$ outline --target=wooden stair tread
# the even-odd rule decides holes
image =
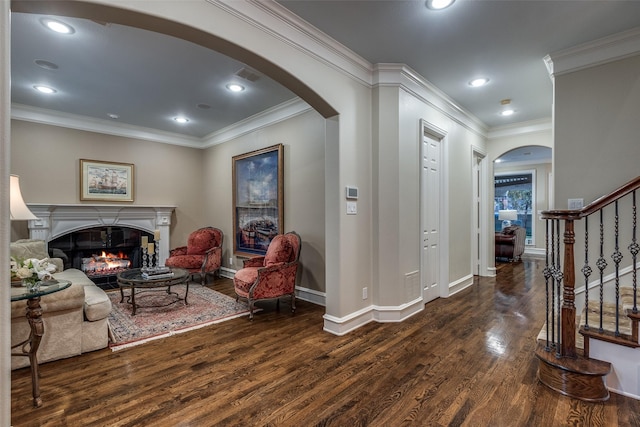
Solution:
[[[579,373],[583,375],[602,376],[609,374],[611,371],[611,363],[595,359],[587,358],[580,356],[573,358],[564,357],[558,358],[554,351],[546,351],[544,343],[538,342],[535,354],[541,360],[554,367],[571,372]]]

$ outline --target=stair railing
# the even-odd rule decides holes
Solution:
[[[544,349],[548,352],[554,351],[557,358],[577,358],[576,339],[576,260],[574,254],[576,243],[575,222],[584,219],[583,239],[579,242],[584,252],[584,263],[579,269],[584,281],[584,303],[586,315],[585,323],[580,332],[585,339],[583,356],[588,358],[588,341],[590,337],[638,348],[638,323],[640,316],[637,305],[637,277],[639,245],[637,238],[637,214],[636,193],[640,186],[640,176],[611,193],[578,210],[554,210],[542,212],[542,218],[546,223],[545,246],[546,250],[544,271],[546,294],[546,341]],[[606,277],[612,276],[615,305],[615,331],[604,331],[603,314],[605,307]],[[625,313],[619,313],[620,297],[620,275],[623,267],[630,268],[633,306]],[[631,319],[632,331],[630,335],[620,333],[620,320],[623,315]],[[596,218],[599,237],[596,242],[590,241],[590,218]],[[597,287],[598,299],[595,308],[591,308],[594,304],[590,299],[590,287]],[[598,270],[599,280],[590,282],[594,269]],[[593,246],[597,247],[597,258],[595,262],[591,259]],[[595,320],[588,318],[590,311],[599,314]],[[630,216],[621,216],[622,206],[626,207],[625,214],[630,212]],[[561,225],[563,229],[562,245],[560,241]],[[608,256],[614,262],[612,267],[607,260]],[[626,228],[621,232],[621,222]],[[630,255],[625,262],[625,255]]]

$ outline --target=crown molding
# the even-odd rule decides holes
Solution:
[[[203,138],[203,144],[202,148],[206,148],[226,142],[250,133],[273,125],[309,111],[314,111],[311,106],[298,97],[290,100],[259,113],[218,131],[211,133]]]
[[[381,63],[374,66],[373,85],[380,87],[400,87],[421,101],[435,109],[460,125],[477,134],[485,138],[488,130],[485,124],[472,114],[461,107],[452,99],[449,96],[419,74],[406,65],[400,64]]]
[[[11,107],[11,119],[37,123],[66,128],[130,138],[195,148],[202,148],[202,140],[199,138],[166,132],[154,129],[131,125],[84,116],[60,112],[54,110],[38,108],[14,103]]]
[[[499,138],[510,137],[539,132],[552,131],[553,127],[551,118],[523,122],[492,128],[488,134],[488,140]]]
[[[244,1],[230,0],[205,0],[211,4],[222,9],[252,26],[301,52],[367,86],[371,86],[372,64],[357,54],[290,11],[275,1],[267,0],[248,0]]]
[[[640,26],[636,28],[619,33],[547,55],[544,60],[551,77],[573,72],[640,54]]]
[[[157,130],[83,116],[64,113],[53,110],[37,108],[19,104],[12,104],[11,119],[110,135],[201,149],[208,148],[272,125],[296,116],[312,109],[307,103],[298,98],[294,98],[218,131],[212,133],[202,138],[170,133]]]

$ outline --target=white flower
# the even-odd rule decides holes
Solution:
[[[21,279],[33,279],[44,280],[52,277],[51,275],[56,269],[55,265],[49,262],[47,257],[41,260],[34,258],[26,259],[20,262],[11,256],[11,269],[12,275],[14,275]]]

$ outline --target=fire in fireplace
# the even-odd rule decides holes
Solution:
[[[114,275],[131,267],[131,262],[121,250],[118,254],[103,252],[102,250],[101,254],[95,254],[87,258],[82,258],[82,266],[81,270],[86,273],[89,278]]]
[[[142,236],[146,236],[149,242],[153,242],[153,234],[137,229],[129,227],[111,226],[109,227],[96,227],[75,231],[52,240],[48,243],[50,255],[54,257],[62,258],[66,268],[74,268],[84,271],[99,287],[110,288],[116,283],[116,273],[129,268],[141,268],[141,253],[140,244]]]

